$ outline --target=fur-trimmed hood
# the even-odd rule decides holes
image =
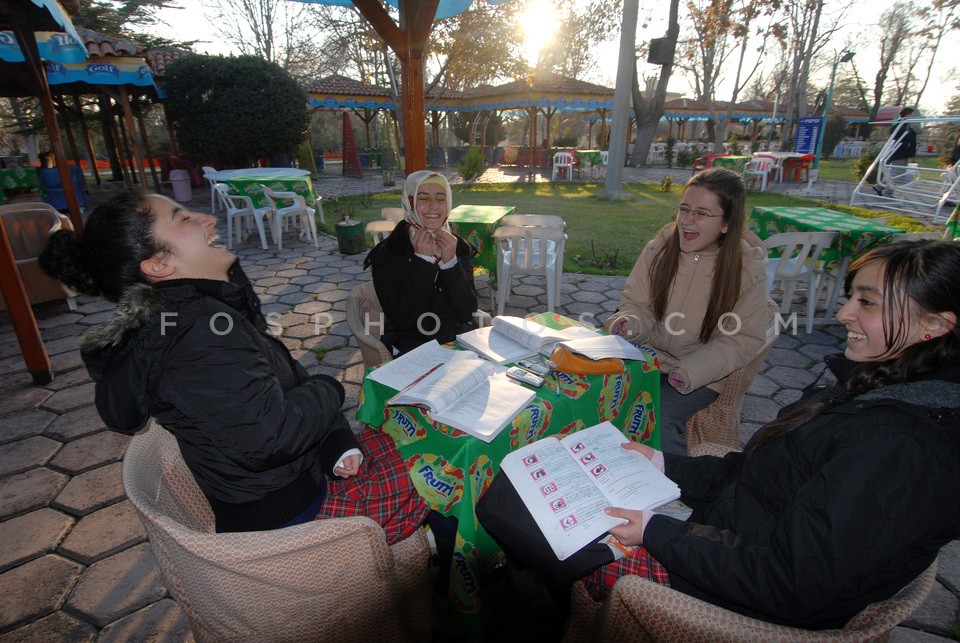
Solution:
[[[160,312],[162,305],[162,297],[155,287],[145,284],[137,284],[128,288],[123,294],[114,313],[109,320],[84,336],[81,343],[81,349],[88,352],[98,351],[110,347],[116,347],[127,333],[132,330],[143,326],[152,317],[156,316]]]

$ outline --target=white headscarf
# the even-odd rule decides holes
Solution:
[[[416,205],[417,193],[421,185],[429,179],[434,179],[429,182],[442,185],[445,190],[449,217],[449,211],[452,207],[452,193],[450,185],[442,175],[428,170],[421,170],[413,173],[406,177],[403,186],[401,201],[401,206],[404,212],[404,217],[407,222],[418,227],[424,227],[416,211]],[[449,222],[445,220],[441,228],[447,232],[451,232]]]

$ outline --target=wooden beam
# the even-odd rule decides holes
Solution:
[[[406,43],[404,35],[401,30],[389,15],[384,6],[379,0],[354,0],[355,5],[388,46],[401,58],[406,54]]]
[[[145,157],[149,166],[156,193],[162,194],[160,178],[154,164],[154,159],[151,150],[139,100],[134,103],[137,121],[139,128]]]
[[[137,172],[140,177],[141,185],[145,191],[147,188],[147,180],[144,168],[144,160],[142,151],[136,135],[137,130],[133,116],[126,85],[119,85],[121,103],[135,159]]]

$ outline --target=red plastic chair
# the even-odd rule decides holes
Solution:
[[[708,153],[695,160],[692,169],[694,174],[701,170],[710,168],[714,160],[719,157],[728,156],[726,153]]]
[[[784,175],[789,177],[793,182],[800,182],[802,172],[804,175],[804,180],[809,181],[809,170],[815,155],[805,155],[798,158],[789,158],[784,161],[783,171]]]

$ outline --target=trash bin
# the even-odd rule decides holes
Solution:
[[[175,200],[181,202],[192,200],[192,194],[191,181],[189,171],[185,170],[171,170],[169,175],[173,190]]]
[[[335,224],[335,229],[339,252],[343,254],[357,254],[366,250],[366,247],[363,222],[359,220],[353,220],[349,216]]]

